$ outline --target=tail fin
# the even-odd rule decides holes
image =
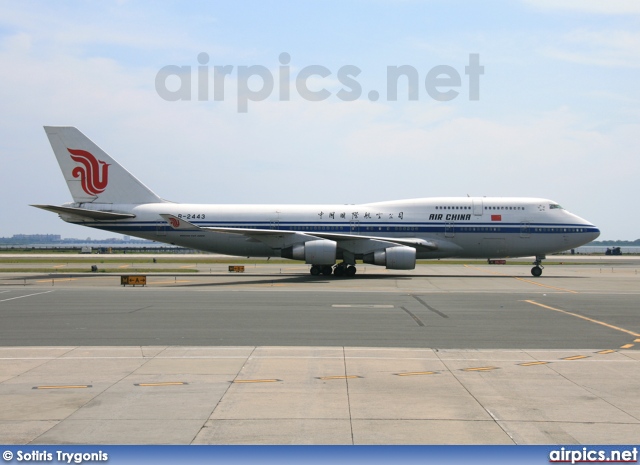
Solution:
[[[97,203],[136,204],[164,202],[164,201],[108,155],[75,127],[55,127],[45,126],[44,128],[68,186],[74,201],[78,203],[88,202]]]

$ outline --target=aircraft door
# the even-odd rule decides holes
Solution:
[[[530,236],[530,223],[526,222],[522,222],[520,225],[520,237],[523,238],[529,238]]]
[[[350,234],[355,235],[359,235],[359,220],[351,220],[350,223]]]
[[[482,216],[484,211],[483,204],[483,199],[481,198],[474,198],[472,199],[473,207],[473,214],[476,216]]]
[[[279,230],[279,221],[280,211],[276,211],[273,213],[275,213],[270,220],[269,228],[273,230]]]
[[[455,235],[455,224],[453,223],[446,223],[445,228],[445,237],[448,238],[453,238]]]

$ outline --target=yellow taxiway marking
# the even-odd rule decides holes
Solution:
[[[521,366],[531,366],[548,364],[550,362],[544,361],[536,361],[532,362],[527,362],[519,364]]]
[[[189,280],[177,280],[175,281],[166,281],[152,282],[148,282],[147,285],[164,284],[184,283],[192,282]]]
[[[161,382],[157,383],[143,383],[133,384],[136,386],[143,387],[164,386],[187,385],[186,384],[188,383],[184,382]]]
[[[498,367],[490,366],[486,366],[488,367],[480,367],[466,368],[461,371],[465,371],[474,372],[477,371],[489,371],[498,369]]]
[[[361,376],[354,375],[350,375],[346,376],[342,375],[344,376],[333,376],[321,377],[318,379],[325,380],[329,380],[344,379],[348,379],[361,378]]]
[[[562,358],[562,360],[570,361],[575,360],[583,359],[588,357],[584,355],[575,355],[577,356],[573,356]]]
[[[426,375],[430,375],[437,374],[437,372],[430,371],[426,371],[424,372],[410,372],[400,373],[396,373],[397,376],[413,376]]]
[[[600,354],[608,354],[613,353],[616,351],[609,349],[607,350],[603,350],[596,353]]]
[[[184,266],[180,266],[181,269],[190,268],[195,268],[198,266],[196,265],[186,265]]]
[[[54,280],[58,282],[73,281],[77,280],[79,278],[54,278],[52,277],[51,279],[41,280],[37,280],[35,281],[39,283],[44,282],[50,283],[53,279]]]
[[[239,383],[266,383],[279,382],[283,380],[275,379],[255,379],[253,380],[234,380],[233,382],[234,384]]]
[[[59,268],[68,266],[65,264],[61,264],[63,265],[58,265],[52,267],[54,268]]]
[[[64,389],[78,389],[89,388],[93,386],[91,385],[63,385],[61,386],[38,386],[31,388],[34,389]]]
[[[121,268],[127,268],[131,266],[132,265],[126,264],[128,265],[122,265],[117,268],[123,269]]]
[[[636,339],[635,338],[634,342],[640,342],[640,338]]]
[[[514,277],[514,279],[531,284],[533,284],[542,287],[548,288],[565,292],[577,294],[579,292],[568,289],[552,286],[540,283],[526,279],[517,277]]]
[[[563,310],[546,305],[536,302],[532,300],[525,300],[525,302],[544,308],[562,313],[583,319],[590,322],[594,323],[619,331],[629,334],[636,337],[640,337],[640,334],[604,322],[571,312]]]
[[[622,349],[626,349],[630,348],[634,346],[634,344],[626,344],[620,347]]]

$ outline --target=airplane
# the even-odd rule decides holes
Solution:
[[[393,270],[410,270],[415,268],[416,260],[442,258],[489,259],[535,256],[531,273],[535,278],[542,275],[542,262],[546,255],[578,247],[596,239],[601,232],[593,224],[569,212],[553,201],[541,198],[501,197],[439,197],[379,202],[354,205],[325,204],[311,205],[243,205],[187,204],[171,202],[159,197],[76,128],[45,126],[44,128],[74,201],[61,205],[31,205],[55,213],[66,222],[213,253],[250,257],[279,257],[303,261],[310,266],[311,275],[355,276],[357,260]]]

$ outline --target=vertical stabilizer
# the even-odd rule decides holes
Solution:
[[[138,204],[164,202],[159,197],[100,148],[75,127],[57,127],[45,126],[44,128],[59,164],[74,201],[78,203],[88,202],[95,203],[126,204]]]

